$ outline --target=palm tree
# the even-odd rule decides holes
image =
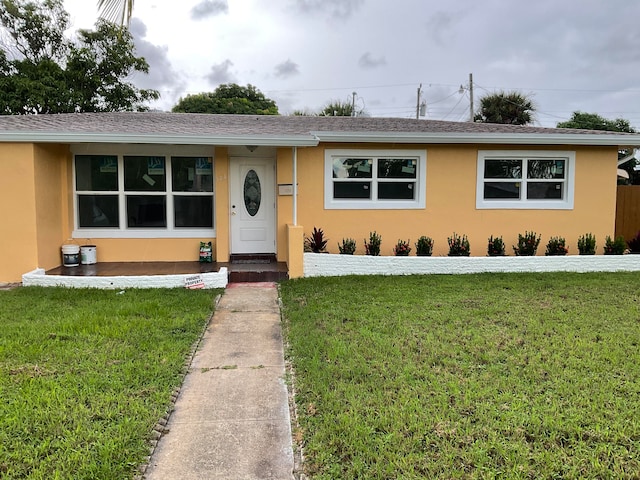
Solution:
[[[118,23],[122,25],[129,24],[132,14],[134,4],[134,0],[98,0],[98,8],[100,12],[100,16],[106,20]]]
[[[488,123],[523,125],[530,124],[533,120],[533,115],[535,111],[535,105],[529,96],[520,93],[516,91],[510,92],[502,92],[486,95],[480,99],[480,110],[474,117],[475,122]]]
[[[339,100],[335,100],[330,102],[320,111],[319,116],[368,116],[364,109],[356,108],[354,111],[354,104],[348,101],[343,102]]]

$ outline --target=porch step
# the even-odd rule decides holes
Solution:
[[[288,270],[285,262],[277,262],[275,255],[268,255],[258,254],[256,255],[231,255],[228,267],[228,280],[230,283],[259,282],[276,282],[288,279]]]
[[[230,257],[230,263],[235,264],[266,264],[277,263],[276,255],[272,254],[232,254]]]

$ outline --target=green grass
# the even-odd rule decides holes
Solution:
[[[176,289],[172,290],[128,290],[122,294],[115,291],[28,287],[0,292],[0,478],[22,479],[131,479],[149,451],[149,443],[154,425],[166,414],[171,404],[171,394],[181,382],[184,363],[210,316],[216,291]]]
[[[516,479],[640,479],[640,273],[586,274],[555,274],[495,274],[444,276],[312,278],[285,282],[281,286],[290,356],[294,369],[300,428],[296,435],[304,446],[304,468],[313,479],[352,479],[493,478]]]

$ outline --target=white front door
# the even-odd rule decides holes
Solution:
[[[230,196],[231,254],[239,254],[275,253],[275,163],[273,158],[231,158],[230,183]]]

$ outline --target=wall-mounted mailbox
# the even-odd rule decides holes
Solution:
[[[293,185],[291,184],[278,184],[278,194],[281,196],[292,196],[293,194]]]

